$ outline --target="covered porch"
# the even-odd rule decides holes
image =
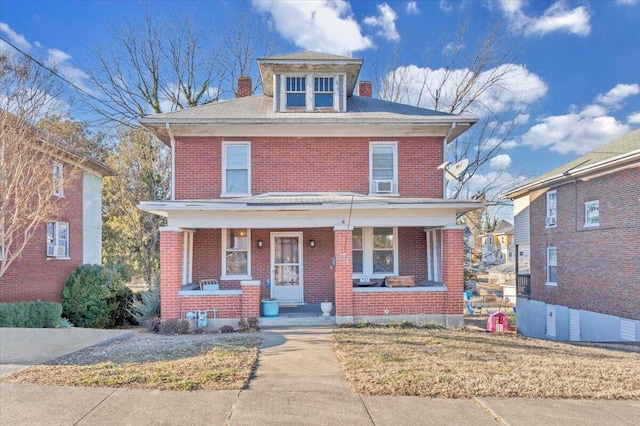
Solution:
[[[261,316],[260,304],[262,299],[275,298],[285,307],[306,306],[331,301],[335,305],[330,320],[336,322],[404,320],[454,325],[462,322],[463,261],[464,257],[463,229],[455,224],[457,213],[478,207],[477,203],[437,199],[406,199],[359,196],[355,194],[307,194],[262,196],[240,199],[183,202],[143,203],[140,208],[168,217],[168,226],[161,230],[161,306],[163,319],[182,318],[188,312],[207,310],[221,323],[228,320]],[[412,276],[413,287],[387,287],[386,277]],[[200,288],[199,281],[212,279],[217,280],[218,288]]]

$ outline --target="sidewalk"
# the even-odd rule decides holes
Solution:
[[[494,425],[498,424],[521,425],[549,424],[576,425],[633,425],[640,416],[640,401],[594,401],[479,398],[475,400],[453,400],[410,397],[366,396],[351,393],[332,351],[331,328],[276,328],[264,331],[257,369],[246,390],[239,391],[202,391],[184,392],[38,386],[10,384],[0,384],[0,425],[142,425],[155,424],[178,425],[193,423],[213,425],[402,425]]]

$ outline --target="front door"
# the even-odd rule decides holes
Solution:
[[[271,234],[271,287],[271,296],[285,303],[303,303],[303,280],[302,245],[303,237],[302,232],[275,232]]]

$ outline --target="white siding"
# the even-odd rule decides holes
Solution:
[[[556,307],[553,305],[546,305],[546,335],[555,338],[556,336]]]
[[[102,178],[88,172],[83,171],[83,264],[101,264],[102,223],[101,217],[102,207],[101,201],[102,183]]]
[[[569,309],[569,341],[581,341],[580,334],[580,311],[575,309]]]
[[[621,340],[626,341],[636,341],[635,325],[634,321],[626,319],[620,319],[621,333]]]
[[[518,245],[523,244],[530,244],[530,199],[529,194],[520,198],[514,199],[514,244]]]

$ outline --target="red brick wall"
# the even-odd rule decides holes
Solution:
[[[388,315],[417,315],[424,314],[428,315],[445,314],[457,314],[460,312],[446,312],[446,292],[391,292],[377,293],[353,292],[354,316],[380,316],[384,315],[384,311],[389,310]]]
[[[443,139],[439,137],[387,138],[360,137],[356,138],[256,138],[178,137],[176,141],[176,199],[205,199],[218,198],[221,193],[221,141],[251,141],[252,169],[251,191],[253,195],[269,192],[303,192],[308,191],[369,193],[369,141],[398,141],[399,191],[402,197],[442,197],[442,171],[437,169],[443,158]]]
[[[456,228],[454,229],[445,229],[442,231],[443,247],[443,281],[447,287],[446,314],[463,314],[463,307],[464,275],[464,230]]]
[[[545,228],[546,204],[545,191],[531,194],[531,298],[539,301],[634,319],[640,319],[640,215],[640,169],[636,168],[596,178],[589,181],[566,184],[557,188],[558,215],[556,228]],[[546,277],[546,247],[558,247],[558,287],[545,285]],[[600,227],[584,227],[584,202],[599,200],[600,212]]]
[[[242,297],[240,294],[236,295],[197,296],[183,296],[178,298],[178,294],[176,291],[175,295],[178,300],[176,300],[176,309],[165,315],[164,306],[163,304],[162,319],[177,318],[184,316],[185,312],[215,308],[217,317],[222,319],[229,318],[241,318],[243,310],[242,305]],[[213,319],[213,313],[209,313],[208,317]]]
[[[161,230],[160,235],[160,278],[161,318],[164,319],[180,318],[180,306],[178,294],[182,285],[182,273],[183,233],[180,231],[168,230]]]
[[[414,275],[416,283],[426,280],[427,276],[426,236],[425,230],[421,227],[399,227],[398,231],[399,275]]]
[[[353,310],[354,306],[353,302],[354,298],[352,273],[353,269],[352,260],[352,230],[334,230],[334,251],[336,255],[335,278],[335,311],[336,316],[352,316],[354,312]]]
[[[57,220],[69,222],[69,249],[70,259],[47,259],[46,253],[47,245],[46,222],[39,225],[19,258],[14,261],[7,271],[0,279],[0,302],[11,302],[35,300],[61,302],[61,293],[68,276],[78,267],[82,265],[83,257],[83,243],[82,239],[83,229],[83,211],[82,194],[83,188],[82,171],[78,170],[72,172],[69,164],[64,165],[64,198],[53,198],[62,205],[62,210]]]

